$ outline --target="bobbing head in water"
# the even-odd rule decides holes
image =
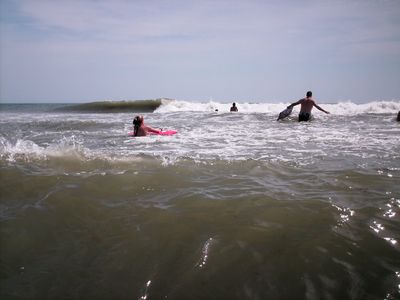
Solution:
[[[143,123],[143,116],[135,116],[134,120],[133,118],[134,132],[134,136],[137,136],[139,128],[140,128]]]

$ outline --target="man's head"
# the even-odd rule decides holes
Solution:
[[[306,94],[306,96],[307,98],[312,97],[312,92],[310,91],[309,90]]]

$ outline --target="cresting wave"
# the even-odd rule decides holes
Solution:
[[[45,146],[41,146],[30,140],[17,139],[14,143],[0,136],[0,159],[9,162],[23,161],[28,162],[35,160],[47,160],[53,158],[62,157],[68,159],[76,159],[80,161],[83,161],[89,158],[89,150],[83,147],[80,142],[73,137],[68,137],[70,138],[63,137],[57,142]]]
[[[192,111],[201,112],[228,112],[232,103],[223,103],[215,101],[201,102],[196,102],[181,100],[176,100],[164,98],[152,100],[118,101],[108,101],[94,102],[79,104],[71,104],[56,108],[56,111],[72,112],[109,113],[138,112],[154,112],[158,113],[181,112],[188,112]],[[379,114],[392,114],[397,113],[400,109],[400,100],[394,100],[390,101],[375,101],[359,104],[348,101],[328,104],[318,103],[332,114],[339,115]],[[258,113],[277,114],[290,104],[290,102],[270,103],[260,103],[238,102],[239,112],[250,113]]]
[[[0,167],[10,166],[19,167],[29,174],[44,175],[67,175],[84,176],[112,174],[122,174],[129,171],[133,172],[137,170],[137,165],[145,163],[148,166],[160,166],[160,158],[146,155],[130,156],[122,156],[116,157],[109,153],[102,153],[98,151],[93,151],[83,145],[81,141],[74,137],[63,137],[58,141],[46,146],[39,145],[32,141],[19,139],[14,143],[0,137]]]
[[[375,101],[362,104],[357,104],[350,101],[327,104],[318,103],[332,114],[341,115],[377,114],[392,114],[397,113],[400,109],[400,100],[394,100],[390,101]],[[229,112],[232,103],[222,103],[211,101],[202,103],[200,102],[194,102],[175,100],[171,100],[166,102],[165,102],[156,109],[155,112],[159,113],[192,111],[207,112]],[[240,112],[249,113],[258,113],[277,114],[290,104],[290,102],[270,103],[260,103],[236,102]]]
[[[171,100],[168,99],[157,99],[153,100],[147,100],[125,101],[102,101],[70,105],[65,106],[55,109],[58,111],[74,112],[107,113],[130,112],[134,111],[137,112],[152,112],[156,110],[161,105]]]

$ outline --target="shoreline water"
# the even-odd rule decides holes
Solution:
[[[152,126],[179,130],[175,136],[128,137],[134,113],[55,112],[53,104],[34,109],[15,106],[8,110],[0,109],[0,268],[0,298],[31,299],[39,298],[156,299],[395,299],[400,296],[400,264],[398,260],[400,248],[400,124],[394,120],[393,112],[400,107],[400,102],[356,104],[335,104],[326,108],[333,113],[329,116],[315,111],[313,122],[297,123],[296,114],[283,122],[275,121],[282,104],[238,104],[239,113],[212,112],[214,103],[189,103],[177,101],[160,106],[154,113],[144,112],[146,122]]]

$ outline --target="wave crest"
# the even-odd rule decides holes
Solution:
[[[12,143],[4,138],[0,138],[0,158],[10,162],[14,162],[20,160],[29,162],[35,159],[46,160],[51,157],[56,158],[58,157],[84,160],[82,159],[87,156],[87,150],[81,145],[79,141],[76,141],[74,137],[64,138],[57,143],[51,144],[47,147],[38,145],[32,141],[19,139],[14,143]]]
[[[350,101],[331,104],[319,103],[317,100],[317,103],[332,114],[337,115],[348,115],[346,116],[364,114],[390,114],[397,113],[400,109],[400,101],[391,100],[393,101],[376,101],[360,104],[354,103]],[[194,102],[179,100],[171,100],[163,103],[154,111],[157,113],[182,112],[190,111],[199,112],[228,112],[232,104],[230,103],[222,103],[213,101],[205,102]],[[290,104],[290,102],[272,103],[258,103],[236,102],[240,112],[249,113],[261,113],[278,114]],[[294,109],[298,110],[299,106]]]
[[[66,106],[56,109],[62,111],[78,112],[103,113],[133,112],[152,112],[162,105],[168,103],[171,99],[159,98],[161,99],[147,100],[118,101],[102,101],[71,105]]]

